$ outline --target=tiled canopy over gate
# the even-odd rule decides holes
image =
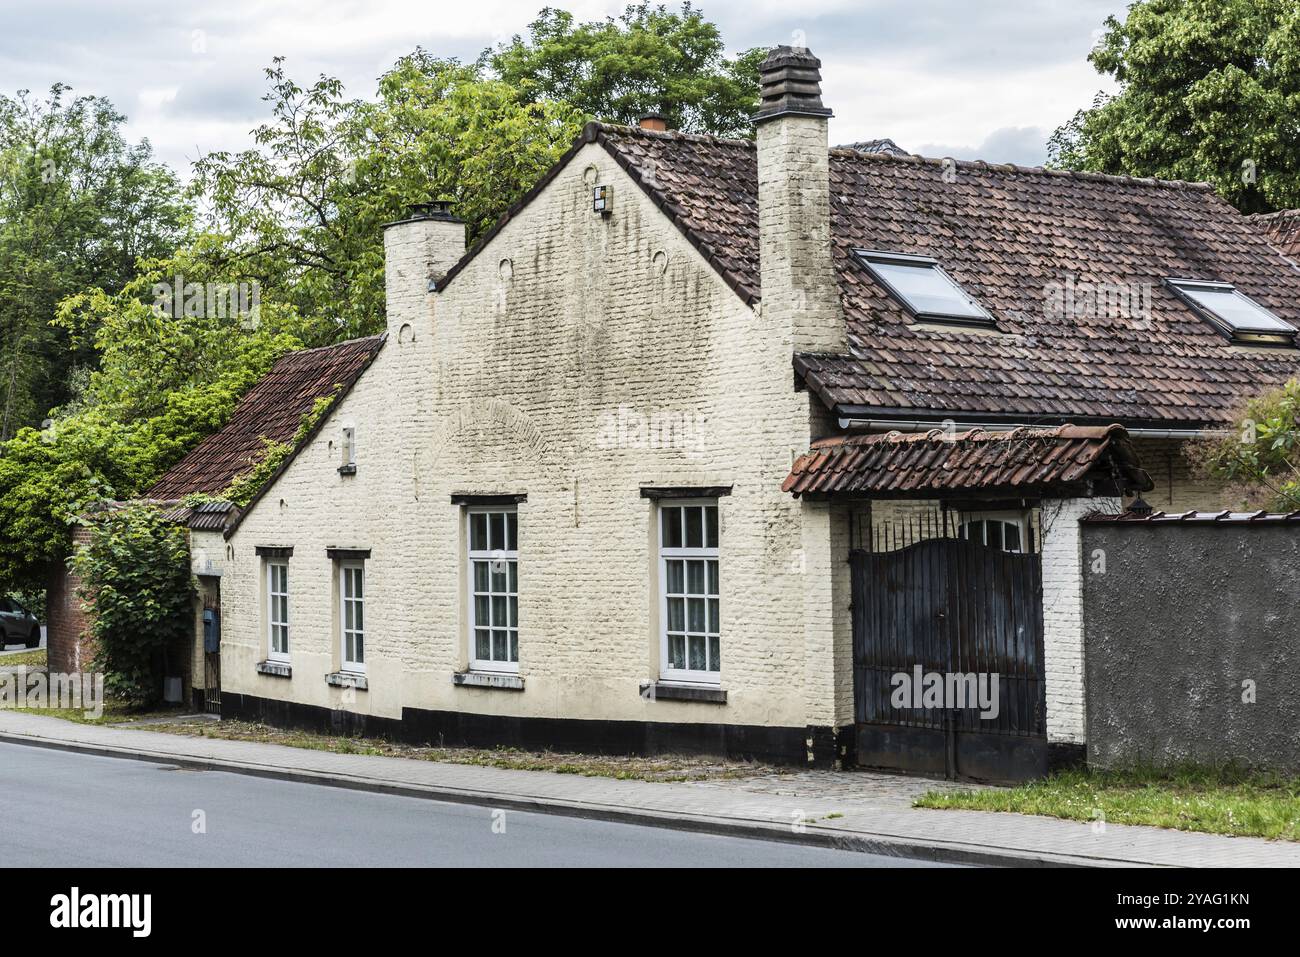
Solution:
[[[1023,428],[1001,432],[975,430],[951,435],[937,429],[927,433],[859,434],[822,439],[796,461],[782,489],[797,496],[857,495],[873,497],[929,498],[964,493],[987,498],[999,496],[1120,494],[1150,490],[1153,482],[1141,468],[1125,430],[1121,426],[1083,427],[1066,425],[1052,429]]]

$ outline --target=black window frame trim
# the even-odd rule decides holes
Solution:
[[[855,258],[878,284],[909,314],[917,321],[929,321],[949,325],[980,329],[997,329],[997,320],[989,310],[962,286],[943,266],[935,257],[855,247],[853,253]],[[927,267],[937,270],[984,318],[978,319],[969,316],[935,312],[922,312],[915,309],[901,292],[881,273],[873,267],[872,258],[918,268]]]

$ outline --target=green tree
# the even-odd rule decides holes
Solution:
[[[1300,28],[1300,6],[1290,0],[1138,0],[1123,19],[1107,18],[1105,34],[1089,56],[1096,69],[1119,82],[1118,94],[1100,98],[1057,132],[1049,146],[1051,165],[1114,173],[1211,182],[1224,197],[1246,213],[1300,206]]]
[[[511,41],[485,51],[480,60],[506,82],[541,100],[566,101],[589,117],[631,125],[647,113],[662,113],[674,129],[736,137],[751,136],[750,119],[760,104],[758,66],[766,51],[754,48],[728,59],[718,28],[687,2],[675,13],[663,5],[630,4],[619,17],[579,24],[569,12],[553,8],[543,9],[525,37],[515,36]]]
[[[304,323],[290,305],[261,302],[255,322],[249,316],[200,314],[158,308],[155,286],[170,284],[178,274],[193,282],[215,281],[219,275],[206,257],[205,241],[172,258],[141,262],[141,272],[117,294],[95,288],[66,299],[59,308],[58,326],[80,347],[88,348],[97,358],[95,370],[80,378],[77,393],[65,407],[55,410],[47,428],[24,428],[0,447],[0,588],[40,588],[47,574],[67,553],[71,523],[108,500],[124,500],[141,493],[203,437],[222,426],[242,396],[285,352],[301,347]]]
[[[169,255],[185,234],[190,218],[175,174],[153,160],[148,141],[129,146],[120,134],[124,119],[107,100],[96,97],[67,98],[68,88],[56,84],[45,101],[34,101],[24,90],[15,98],[0,96],[0,443],[22,426],[40,422],[49,408],[66,400],[73,369],[92,357],[73,348],[51,323],[60,299],[89,286],[119,291],[133,275],[136,258]]]
[[[258,281],[266,299],[283,301],[316,321],[310,345],[379,332],[384,326],[383,224],[401,217],[410,204],[437,198],[451,198],[476,235],[498,218],[563,152],[581,127],[576,111],[560,103],[530,102],[502,81],[483,79],[476,68],[434,58],[419,50],[399,60],[380,80],[377,103],[348,99],[339,80],[323,76],[307,88],[290,79],[279,59],[267,71],[272,120],[253,132],[256,148],[237,153],[212,153],[196,162],[194,187],[212,208],[211,232],[227,237],[225,249],[214,259],[222,268]]]

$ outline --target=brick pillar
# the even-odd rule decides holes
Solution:
[[[46,610],[48,667],[51,672],[70,673],[79,672],[88,667],[93,655],[93,648],[87,636],[91,618],[83,608],[83,602],[78,593],[82,581],[63,565],[56,565],[48,580]],[[74,529],[72,539],[73,550],[90,542],[90,528],[78,525]]]
[[[1047,502],[1041,509],[1044,636],[1047,711],[1046,719],[1049,744],[1085,744],[1085,701],[1082,586],[1084,567],[1080,518],[1095,510],[1120,511],[1120,501],[1113,498],[1075,498]]]

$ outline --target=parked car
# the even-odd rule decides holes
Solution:
[[[12,599],[0,596],[0,649],[9,644],[23,644],[27,649],[39,646],[41,635],[41,625],[36,616]]]

